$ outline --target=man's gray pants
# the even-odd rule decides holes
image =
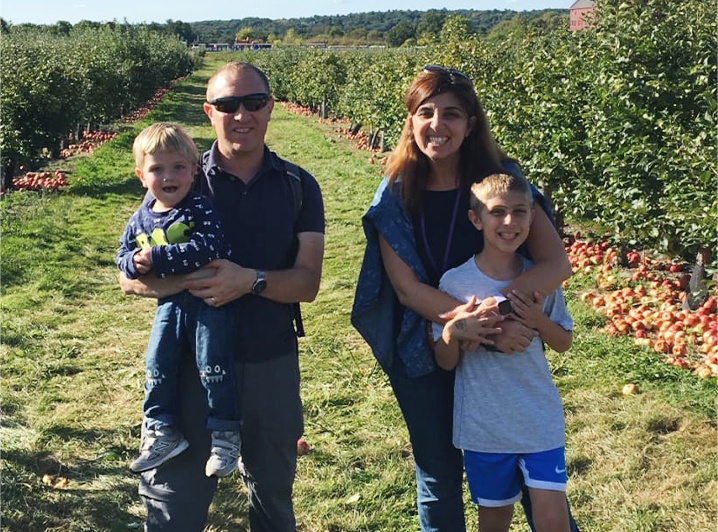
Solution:
[[[236,364],[237,385],[241,394],[242,416],[242,446],[241,453],[250,500],[249,523],[251,532],[295,532],[296,525],[292,502],[292,490],[296,470],[297,448],[296,443],[303,431],[302,407],[299,392],[299,370],[297,353],[292,353],[265,362]],[[217,486],[217,478],[206,478],[204,471],[211,444],[211,432],[204,427],[208,411],[206,393],[200,382],[194,358],[186,355],[180,365],[180,396],[178,400],[181,404],[179,428],[189,443],[189,448],[160,467],[142,474],[139,489],[140,495],[147,510],[146,531],[200,532],[204,529],[210,504]]]

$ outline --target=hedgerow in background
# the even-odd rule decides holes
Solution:
[[[97,25],[78,24],[61,33],[50,27],[11,26],[5,29],[0,44],[3,66],[0,72],[0,106],[2,113],[0,132],[0,146],[3,188],[10,188],[15,170],[22,164],[32,164],[45,156],[58,157],[65,143],[78,140],[85,131],[93,132],[102,124],[118,117],[145,103],[157,89],[192,70],[193,61],[186,47],[175,37],[141,26]]]

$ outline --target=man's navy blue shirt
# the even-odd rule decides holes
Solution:
[[[323,201],[318,183],[308,172],[301,170],[302,206],[295,221],[294,194],[288,180],[282,160],[265,146],[263,165],[249,184],[222,170],[216,162],[216,141],[211,149],[203,154],[195,188],[213,202],[219,214],[224,232],[225,241],[232,253],[231,260],[244,267],[271,271],[290,268],[294,262],[295,235],[304,232],[324,233],[325,225]],[[248,294],[235,301],[239,331],[236,359],[246,362],[263,361],[295,351],[297,346],[293,325],[291,305],[275,302],[260,296]]]

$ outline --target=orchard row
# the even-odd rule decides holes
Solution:
[[[13,179],[12,188],[17,191],[56,191],[68,185],[68,181],[65,172],[58,170],[54,172],[25,172],[20,176]],[[80,155],[92,155],[95,149],[117,137],[117,132],[107,131],[87,132],[83,134],[81,141],[75,144],[70,144],[60,152],[60,158],[64,159]],[[143,119],[161,100],[170,88],[164,87],[156,90],[152,97],[143,105],[134,110],[130,113],[120,118],[120,122],[131,123]],[[87,180],[77,176],[75,183],[92,182],[92,179]],[[24,167],[20,166],[19,170],[24,172]],[[0,191],[1,196],[5,191]]]
[[[10,188],[15,171],[21,166],[35,166],[46,153],[53,158],[59,158],[62,150],[76,150],[82,139],[100,129],[100,125],[130,114],[154,95],[156,90],[185,75],[193,68],[192,56],[178,39],[141,25],[117,27],[109,25],[100,27],[75,26],[66,34],[54,34],[50,28],[13,26],[0,38],[0,53],[3,58],[3,67],[0,71],[0,106],[3,110],[3,120],[0,129],[0,152],[2,159],[2,189]]]

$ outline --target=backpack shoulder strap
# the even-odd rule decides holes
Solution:
[[[290,161],[282,159],[286,177],[292,193],[294,205],[294,211],[293,222],[295,225],[299,216],[303,203],[303,193],[301,173],[301,169],[295,164]],[[305,337],[300,305],[298,302],[291,305],[293,317],[295,324],[296,333],[298,337]]]
[[[288,183],[292,192],[294,203],[294,223],[297,220],[303,204],[303,194],[301,173],[301,169],[295,164],[290,161],[282,159]]]

